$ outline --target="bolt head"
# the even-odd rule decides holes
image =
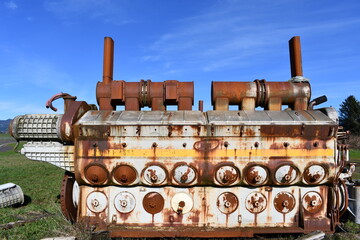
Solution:
[[[122,207],[126,207],[127,205],[127,201],[123,200],[122,201],[121,199],[120,204]]]
[[[289,203],[286,199],[284,202],[283,200],[282,206],[285,207],[289,206]]]

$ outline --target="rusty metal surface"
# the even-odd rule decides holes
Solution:
[[[104,50],[103,69],[103,82],[106,84],[110,84],[113,79],[113,69],[114,49],[114,43],[113,39],[109,37],[105,37],[104,40]]]
[[[75,101],[71,99],[64,99],[64,105],[66,106],[66,110],[61,120],[61,122],[60,129],[62,138],[64,142],[70,143],[74,142],[74,139],[73,126],[77,120],[81,118],[87,111],[91,110],[91,106],[89,106],[86,102],[82,101]]]
[[[110,228],[114,226],[124,224],[128,227],[143,227],[154,232],[152,236],[156,236],[156,231],[168,231],[165,227],[183,227],[187,226],[196,227],[209,226],[214,232],[218,228],[228,228],[236,230],[241,227],[245,232],[247,228],[258,227],[260,232],[266,227],[276,227],[280,228],[289,227],[299,227],[299,214],[303,214],[304,219],[316,219],[330,221],[326,216],[328,187],[322,186],[302,188],[298,187],[275,188],[263,187],[255,189],[238,187],[228,188],[210,188],[206,187],[180,188],[165,187],[161,188],[150,188],[138,187],[125,189],[117,187],[94,188],[82,185],[81,190],[82,198],[91,198],[93,202],[100,206],[102,211],[94,211],[92,206],[84,202],[80,206],[80,213],[81,221],[87,222],[101,221],[105,226]],[[329,231],[328,226],[324,226],[320,229]],[[317,197],[314,201],[313,196],[320,196],[321,200]],[[258,232],[254,228],[252,233]],[[97,199],[93,196],[102,196]],[[106,200],[103,195],[107,196]]]
[[[124,105],[126,110],[138,111],[143,107],[151,107],[152,110],[159,111],[166,110],[166,106],[171,105],[177,105],[179,110],[192,110],[194,95],[194,82],[180,82],[176,80],[169,80],[162,82],[153,82],[149,80],[146,81],[142,80],[139,82],[113,81],[108,83],[100,82],[98,83],[96,96],[101,110],[114,110],[117,105]]]
[[[295,36],[289,40],[289,48],[290,58],[291,72],[291,76],[294,77],[299,76],[303,76],[302,63],[301,51],[300,38],[299,36]]]
[[[128,165],[118,165],[114,171],[114,177],[117,182],[122,185],[127,185],[131,184],[136,180],[137,176],[136,170],[132,167]],[[153,175],[152,177],[154,178]]]
[[[179,110],[192,110],[192,108],[194,97],[194,82],[180,82],[176,80],[169,80],[162,82],[152,82],[151,80],[136,82],[127,82],[122,80],[118,81],[113,81],[114,41],[109,37],[104,37],[104,44],[103,78],[102,82],[98,82],[96,89],[96,95],[97,101],[101,110],[115,110],[117,105],[124,105],[126,110],[133,110],[138,111],[142,107],[149,106],[152,110],[159,111],[166,110],[166,106],[171,105],[177,105]]]
[[[63,92],[56,94],[49,99],[46,103],[46,108],[49,108],[56,112],[57,110],[57,108],[52,105],[52,102],[58,99],[62,98],[70,100],[70,99],[72,100],[76,100],[76,97],[70,95],[66,93],[61,93]],[[66,112],[67,104],[64,104],[64,112]]]
[[[240,110],[255,110],[256,107],[261,107],[266,110],[277,111],[281,111],[283,105],[286,105],[293,110],[308,110],[311,93],[310,85],[307,79],[303,77],[300,38],[298,37],[293,37],[289,42],[290,59],[292,80],[287,82],[268,82],[264,80],[256,80],[253,82],[212,82],[211,93],[212,105],[214,106],[214,110],[229,110],[229,105],[237,105]]]
[[[105,184],[124,185],[145,185],[149,186],[164,185],[246,185],[259,186],[267,184],[284,185],[305,185],[314,184],[312,180],[308,180],[308,170],[320,165],[327,169],[315,184],[322,184],[332,182],[334,172],[338,170],[334,163],[336,152],[334,148],[335,140],[334,136],[329,134],[336,125],[322,113],[305,111],[298,115],[291,111],[281,112],[230,112],[226,116],[216,111],[204,113],[196,112],[137,112],[130,111],[118,112],[89,111],[78,122],[74,129],[78,133],[77,150],[76,176],[78,181],[87,184],[91,183],[84,173],[84,169],[93,164],[99,164],[110,174]],[[116,171],[120,168],[127,168],[124,174],[120,174]]]
[[[76,222],[77,218],[77,208],[74,206],[73,201],[73,190],[75,179],[72,173],[65,173],[62,182],[60,197],[61,208],[62,212],[66,219],[72,222]]]
[[[151,214],[156,214],[162,211],[164,206],[165,201],[162,195],[156,192],[150,192],[144,196],[143,201],[143,206],[145,210],[146,211]]]
[[[203,112],[203,102],[199,101],[199,111],[191,111],[194,99],[194,83],[171,80],[156,82],[142,80],[138,82],[113,81],[113,62],[114,44],[112,39],[107,37],[104,43],[103,81],[97,84],[96,97],[101,110],[96,110],[85,102],[77,101],[71,96],[57,95],[64,98],[65,113],[61,115],[26,115],[15,118],[11,125],[11,133],[16,139],[29,141],[21,152],[31,159],[45,161],[68,170],[64,178],[60,195],[62,211],[68,220],[76,221],[95,231],[109,231],[112,237],[250,237],[255,234],[270,233],[307,233],[318,229],[328,232],[333,232],[347,206],[348,198],[342,172],[348,160],[348,147],[341,142],[347,135],[339,130],[337,112],[332,108],[313,109],[313,104],[309,105],[311,94],[310,84],[303,78],[293,79],[287,82],[268,82],[262,79],[251,82],[212,82],[212,101],[215,111]],[[301,55],[299,38],[295,37],[290,42],[290,49],[292,77],[302,77]],[[178,105],[178,111],[165,111],[168,105]],[[239,111],[228,111],[229,105],[239,105]],[[125,111],[115,111],[117,105],[125,105]],[[153,111],[138,111],[147,106]],[[255,111],[255,107],[262,107],[265,111]],[[283,105],[288,105],[288,109],[282,111]]]
[[[308,106],[308,102],[311,96],[310,83],[276,82],[268,82],[264,80],[256,80],[253,82],[212,82],[212,102],[215,110],[228,110],[230,105],[238,105],[240,110],[255,110],[255,107],[262,107],[266,110],[280,111],[282,106],[283,105],[287,105],[294,110],[307,110]]]
[[[96,185],[101,185],[107,182],[109,177],[109,174],[105,167],[99,164],[89,164],[84,170],[84,175],[85,177],[91,184]],[[117,170],[115,170],[115,175],[117,172]]]
[[[291,193],[284,191],[282,192],[280,192],[275,196],[274,201],[274,206],[277,211],[285,214],[293,210],[295,206],[296,201],[294,197]]]
[[[82,184],[90,184],[83,176],[83,169],[96,162],[102,164],[110,174],[108,181],[102,188],[89,188],[82,185],[82,194],[89,194],[93,191],[102,191],[107,197],[109,209],[95,215],[85,207],[79,212],[84,222],[104,221],[98,225],[108,229],[114,229],[114,237],[119,231],[126,236],[132,236],[130,232],[125,233],[118,229],[123,224],[129,227],[144,226],[148,232],[141,236],[160,236],[156,233],[161,227],[161,234],[167,235],[172,226],[186,227],[181,235],[185,237],[191,227],[207,225],[217,234],[224,228],[240,227],[245,231],[235,236],[249,236],[255,233],[266,232],[263,228],[272,227],[295,229],[301,226],[301,232],[306,232],[314,219],[322,219],[319,228],[329,232],[332,220],[327,217],[326,200],[310,201],[314,191],[321,196],[327,196],[327,186],[319,187],[308,181],[308,170],[320,165],[325,167],[325,175],[316,184],[331,184],[339,167],[334,160],[342,156],[335,147],[337,124],[321,112],[315,111],[254,112],[250,111],[211,111],[204,113],[191,111],[177,112],[139,112],[89,111],[75,124],[74,131],[83,133],[77,136],[77,157],[76,178]],[[114,177],[117,166],[127,166],[135,171],[136,179],[124,189]],[[196,229],[196,236],[202,236]],[[124,202],[125,196],[129,199]]]

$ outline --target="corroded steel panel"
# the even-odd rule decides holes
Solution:
[[[101,117],[100,113],[92,111],[86,114],[74,127],[74,131],[78,133],[76,149],[77,163],[77,181],[84,182],[84,169],[93,164],[101,164],[110,173],[109,180],[105,184],[122,185],[121,181],[117,180],[115,170],[120,165],[129,166],[135,170],[136,179],[129,185],[152,185],[144,174],[145,168],[151,166],[163,169],[161,185],[181,185],[181,179],[189,176],[177,176],[176,168],[188,166],[192,181],[184,180],[185,185],[221,185],[225,182],[216,178],[220,167],[233,167],[233,171],[238,172],[238,176],[230,185],[258,185],[273,184],[277,185],[310,184],[315,183],[304,178],[304,172],[313,169],[312,165],[319,166],[323,169],[322,177],[316,181],[316,184],[328,183],[332,181],[334,173],[338,170],[335,160],[337,153],[335,137],[331,134],[331,129],[337,126],[329,119],[319,125],[319,120],[325,117],[321,114],[313,114],[313,118],[300,121],[290,120],[290,115],[286,113],[273,115],[265,114],[270,118],[261,121],[263,114],[251,114],[259,121],[250,121],[249,118],[238,121],[238,125],[227,125],[221,114],[212,114],[211,124],[206,121],[209,117],[209,112],[205,113],[197,112],[189,115],[160,112],[156,115],[145,113],[129,112],[125,114],[118,112]],[[248,177],[255,168],[262,167],[263,180],[258,184]],[[294,171],[288,176],[283,172],[286,167]],[[281,115],[289,117],[281,121]],[[281,176],[289,179],[281,180]],[[326,130],[324,136],[322,127]],[[278,130],[284,129],[283,134]],[[154,179],[161,175],[157,176],[153,174]],[[157,121],[148,120],[153,118]],[[303,122],[307,123],[305,128]]]
[[[157,188],[133,187],[135,188],[111,187],[97,188],[81,186],[81,199],[88,199],[80,203],[80,220],[89,223],[99,221],[106,227],[126,224],[129,227],[142,226],[152,231],[168,231],[163,227],[182,227],[186,226],[199,227],[208,226],[214,229],[228,228],[232,229],[256,227],[260,228],[269,227],[299,227],[299,215],[303,214],[305,219],[318,219],[330,222],[326,215],[328,200],[327,196],[328,192],[328,186],[304,187],[289,187],[283,188],[261,187],[256,189],[239,187],[225,188],[198,187],[188,188],[175,188],[171,187]],[[157,196],[161,203],[150,203],[149,195]],[[95,207],[90,203],[91,201],[96,202]],[[149,208],[157,210],[153,212],[149,212]],[[326,230],[326,226],[320,229]]]
[[[338,116],[334,108],[313,109],[323,101],[316,99],[310,102],[311,89],[308,80],[302,76],[300,46],[298,37],[291,40],[292,80],[283,82],[268,82],[263,79],[250,82],[212,82],[212,101],[215,111],[202,112],[202,101],[198,111],[191,111],[194,98],[194,83],[169,80],[162,82],[143,81],[131,82],[113,80],[113,40],[107,37],[104,46],[104,60],[103,81],[97,83],[96,96],[100,110],[67,94],[59,93],[49,100],[47,106],[54,100],[62,97],[64,101],[64,114],[26,115],[16,117],[11,124],[10,132],[18,141],[26,140],[22,153],[32,160],[45,161],[67,170],[63,180],[60,198],[62,211],[67,219],[95,231],[108,231],[112,237],[251,237],[255,234],[276,233],[306,233],[316,230],[333,232],[347,206],[347,195],[343,179],[350,177],[354,167],[344,174],[343,169],[349,158],[347,145],[342,142],[348,135],[338,125]],[[166,111],[166,105],[177,105],[179,111]],[[238,105],[239,111],[228,111],[229,105]],[[117,105],[125,105],[125,111],[115,111]],[[145,106],[151,107],[151,111],[138,111]],[[264,111],[257,111],[257,107],[263,107]]]

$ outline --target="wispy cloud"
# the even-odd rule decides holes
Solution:
[[[33,98],[31,103],[20,101],[15,101],[17,100],[11,101],[0,101],[0,119],[5,119],[12,118],[18,115],[33,113],[40,114],[51,113],[55,113],[45,107],[45,101],[44,103],[38,102],[34,102]],[[62,108],[58,110],[62,110]]]
[[[153,61],[160,60],[164,62],[173,61],[176,67],[182,66],[182,71],[194,70],[194,66],[203,71],[224,70],[234,68],[242,68],[258,64],[264,54],[275,56],[288,53],[282,50],[287,48],[287,41],[291,36],[300,35],[306,37],[320,36],[324,37],[335,34],[350,26],[359,25],[360,19],[353,19],[349,18],[343,19],[323,20],[319,19],[308,21],[306,14],[312,15],[311,11],[305,12],[288,14],[283,12],[287,1],[282,1],[278,4],[269,4],[265,0],[262,8],[255,4],[244,4],[240,1],[219,1],[220,4],[212,6],[197,15],[174,21],[172,29],[160,36],[150,46],[141,60]],[[249,55],[253,58],[258,60],[250,60]]]
[[[129,24],[134,22],[134,20],[130,18],[124,17],[123,10],[116,1],[108,0],[46,0],[44,3],[44,9],[54,14],[68,23],[71,22],[76,22],[78,18],[78,21],[85,19],[83,18],[100,20],[104,23],[110,23],[116,25],[122,25]]]
[[[65,18],[70,16],[72,14],[80,14],[84,13],[88,14],[93,17],[96,16],[102,16],[103,14],[102,9],[106,9],[109,3],[109,0],[51,0],[49,1],[45,1],[44,4],[45,9],[58,15]]]
[[[18,8],[17,4],[13,1],[8,1],[4,3],[5,7],[11,10],[16,10]]]
[[[159,60],[159,56],[158,56],[146,55],[148,56],[144,56],[140,59],[143,61],[155,61]]]

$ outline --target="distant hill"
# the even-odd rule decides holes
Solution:
[[[0,120],[0,133],[8,133],[8,131],[9,125],[12,119],[8,119],[6,120]]]

